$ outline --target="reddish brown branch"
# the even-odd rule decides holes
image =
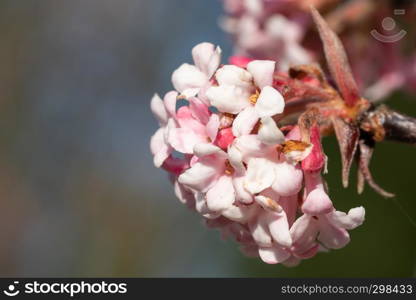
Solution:
[[[361,124],[361,128],[365,131],[371,133],[376,141],[380,141],[384,139],[416,145],[416,118],[414,118],[393,110],[384,105],[380,105],[364,114]]]

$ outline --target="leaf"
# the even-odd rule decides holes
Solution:
[[[337,85],[343,99],[348,106],[353,106],[361,97],[356,83],[353,77],[349,63],[343,46],[338,36],[334,33],[320,14],[314,7],[311,7],[312,16],[317,27],[323,44],[326,59],[330,72]]]
[[[360,133],[358,127],[350,123],[345,122],[342,118],[332,118],[332,122],[334,127],[340,150],[342,162],[342,180],[344,188],[348,187],[349,181],[349,175],[352,163],[357,149],[359,137]]]

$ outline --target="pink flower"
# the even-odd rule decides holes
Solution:
[[[152,137],[150,144],[151,151],[154,156],[154,163],[156,167],[160,167],[163,163],[169,156],[173,149],[168,143],[166,138],[167,126],[170,118],[175,117],[174,108],[176,104],[177,92],[168,92],[165,96],[163,101],[156,93],[153,97],[151,101],[151,109],[153,113],[157,119],[159,123],[160,127]]]
[[[166,94],[163,102],[157,94],[152,98],[151,105],[152,110],[159,121],[161,127],[151,139],[151,148],[152,152],[155,156],[155,164],[158,168],[174,149],[175,150],[187,154],[193,154],[193,148],[196,144],[214,140],[217,134],[219,125],[219,120],[217,115],[212,113],[208,110],[208,106],[197,98],[193,97],[189,99],[190,105],[181,107],[176,112],[176,100],[178,96],[177,92],[170,92]]]
[[[235,65],[238,67],[242,68],[246,68],[249,62],[253,61],[253,59],[243,56],[231,56],[229,60],[230,64]]]
[[[190,98],[190,106],[183,106],[177,110],[176,117],[171,119],[168,125],[168,131],[167,135],[169,144],[177,151],[188,154],[192,154],[194,146],[200,143],[212,142],[216,137],[219,125],[219,120],[217,115],[209,112],[208,107],[197,98]]]
[[[270,5],[263,0],[258,0],[242,1],[237,5],[231,0],[225,0],[224,4],[227,15],[223,18],[221,26],[224,30],[232,35],[235,45],[235,53],[239,55],[243,55],[260,59],[271,59],[280,61],[278,67],[281,70],[286,70],[290,64],[301,64],[310,63],[312,56],[300,43],[303,38],[305,30],[301,22],[295,19],[291,20],[281,13],[280,7],[285,5],[274,0],[274,2],[281,5]]]
[[[379,100],[385,98],[397,89],[404,87],[411,91],[415,90],[414,77],[408,73],[415,73],[411,48],[412,39],[403,38],[393,43],[384,41],[382,37],[396,36],[382,26],[384,19],[390,16],[391,9],[388,1],[375,6],[369,1],[357,1],[341,5],[341,1],[334,1],[318,0],[314,1],[302,0],[223,0],[226,15],[222,19],[221,26],[231,37],[234,43],[234,54],[238,56],[244,56],[254,59],[270,59],[278,61],[277,69],[285,71],[292,65],[303,64],[324,60],[318,43],[319,37],[313,33],[313,24],[310,17],[309,8],[311,4],[319,10],[325,12],[324,16],[332,28],[341,38],[346,47],[354,75],[366,98],[373,100]],[[412,33],[413,25],[410,18],[401,17],[399,26],[396,33],[403,32]],[[407,16],[415,15],[415,7],[410,4],[404,6]],[[380,37],[369,35],[375,28]]]
[[[234,188],[234,179],[239,175],[229,163],[229,159],[232,159],[232,153],[226,153],[216,146],[211,144],[199,144],[194,147],[194,152],[197,158],[192,166],[181,174],[178,178],[178,182],[195,192],[197,200],[197,210],[207,217],[218,217],[220,214],[234,221],[241,221],[247,219],[256,207],[246,207],[236,203],[236,196],[240,192]]]
[[[284,100],[280,93],[272,87],[275,64],[273,61],[249,61],[246,69],[238,67],[234,65],[224,65],[214,74],[218,85],[207,88],[206,95],[211,105],[217,108],[220,112],[232,114],[238,114],[233,122],[232,129],[233,135],[237,137],[242,135],[249,134],[260,119],[263,126],[262,133],[271,135],[270,130],[276,131],[274,122],[271,119],[271,117],[282,112],[284,108]]]
[[[291,234],[293,241],[293,246],[291,250],[295,253],[304,253],[316,246],[316,242],[320,242],[325,247],[329,249],[339,249],[345,246],[350,240],[350,238],[347,230],[352,230],[359,226],[363,223],[365,215],[365,211],[363,207],[352,208],[347,214],[334,210],[326,214],[318,216],[313,216],[305,214],[296,220],[296,221],[291,228]]]

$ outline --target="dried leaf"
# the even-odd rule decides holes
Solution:
[[[342,180],[344,188],[348,187],[349,181],[349,175],[352,163],[357,149],[358,141],[360,133],[358,127],[352,124],[346,122],[340,118],[332,118],[332,122],[334,127],[340,150],[342,162]]]
[[[317,108],[311,108],[301,114],[298,120],[298,123],[303,143],[304,142],[310,144],[311,142],[311,131],[312,127],[318,125],[320,117],[319,112]]]
[[[318,64],[305,64],[303,65],[298,65],[292,66],[289,70],[289,74],[291,78],[301,80],[308,77],[314,78],[318,80],[320,84],[325,85],[326,85],[326,83],[323,72]]]
[[[367,182],[376,192],[385,197],[390,198],[396,196],[393,194],[388,192],[383,189],[377,184],[375,182],[373,178],[369,169],[369,166],[373,151],[374,148],[367,144],[364,140],[360,140],[359,142],[360,156],[359,164],[359,168],[363,176]]]
[[[345,102],[349,106],[353,106],[361,97],[356,83],[353,77],[351,70],[343,45],[335,33],[331,29],[326,22],[315,8],[311,7],[311,13],[319,32],[324,48],[326,60],[332,76],[335,81],[342,96]]]
[[[360,168],[358,168],[357,173],[357,190],[358,194],[362,194],[364,190],[365,184],[365,180],[364,175]]]

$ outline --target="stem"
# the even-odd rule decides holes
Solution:
[[[416,118],[414,118],[393,110],[384,105],[380,105],[373,110],[364,115],[361,123],[361,127],[363,130],[372,132],[376,141],[378,136],[385,139],[415,145],[416,143]]]

